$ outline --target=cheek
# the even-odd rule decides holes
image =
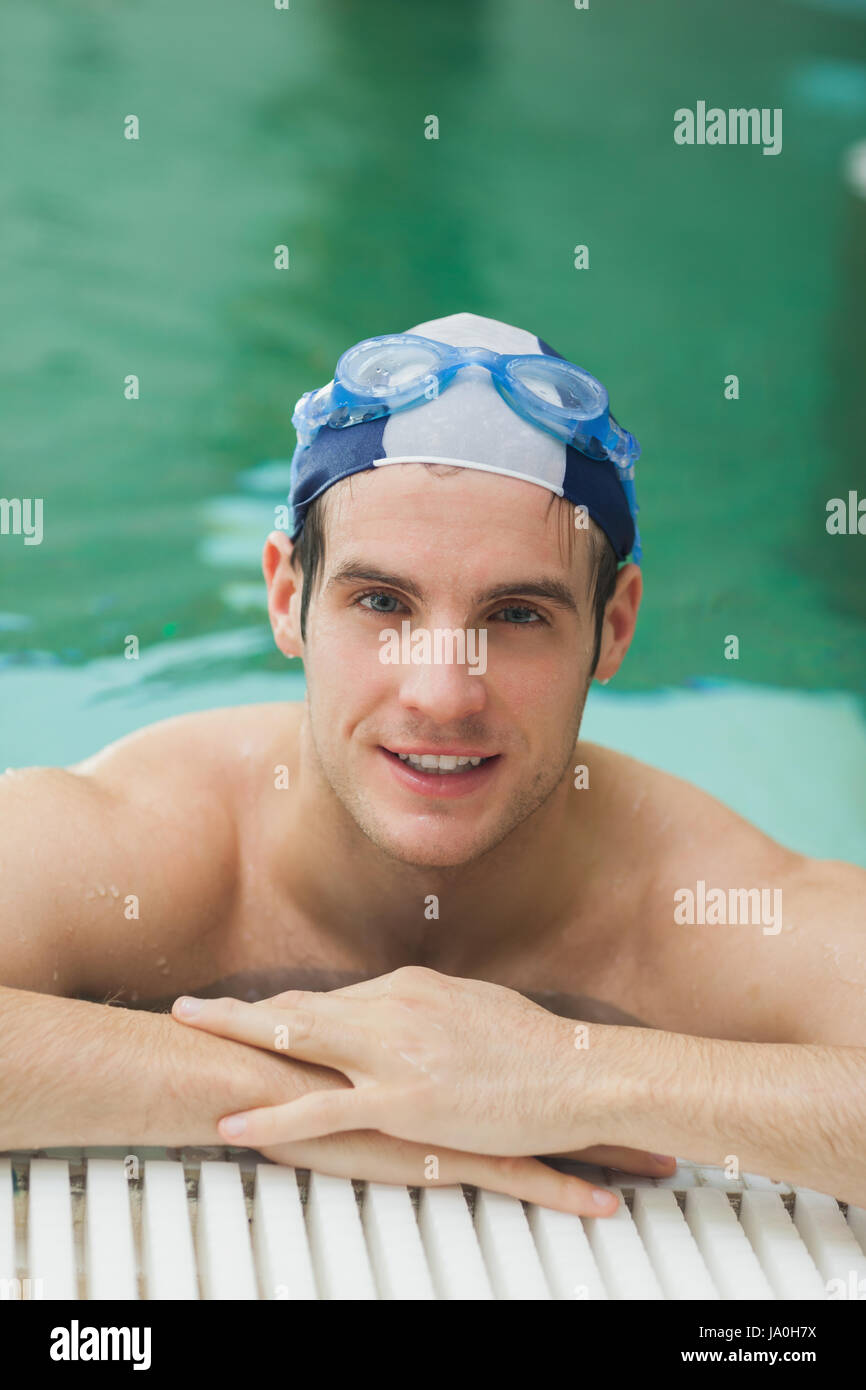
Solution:
[[[395,691],[394,669],[380,661],[381,644],[378,639],[378,628],[324,616],[308,629],[305,665],[308,687],[320,709],[339,711],[331,722],[344,723],[348,717],[351,722]]]
[[[556,648],[528,654],[498,653],[494,650],[489,655],[487,677],[490,691],[504,708],[532,728],[541,728],[547,725],[561,726],[581,699],[586,688],[589,658],[583,659],[580,652]]]

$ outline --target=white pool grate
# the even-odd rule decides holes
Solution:
[[[57,1150],[0,1156],[0,1298],[75,1299],[477,1300],[814,1299],[863,1297],[866,1292],[866,1210],[837,1202],[827,1195],[748,1175],[733,1181],[717,1169],[681,1164],[675,1177],[657,1181],[580,1165],[561,1165],[618,1191],[624,1200],[613,1218],[580,1218],[523,1203],[505,1195],[459,1187],[411,1189],[344,1179],[271,1165],[242,1150],[98,1150]]]

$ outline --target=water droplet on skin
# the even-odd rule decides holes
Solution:
[[[119,890],[116,885],[112,884],[109,889],[111,895],[116,899],[119,895]]]
[[[853,977],[849,974],[844,973],[842,958],[842,947],[840,943],[822,943],[822,948],[825,955],[831,958],[838,979],[842,982],[862,987],[864,980],[862,976]],[[860,958],[855,958],[856,965],[863,967]],[[846,960],[846,964],[850,967],[850,960]]]

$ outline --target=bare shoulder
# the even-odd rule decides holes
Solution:
[[[593,746],[593,758],[598,754],[611,811],[617,814],[618,824],[633,841],[639,861],[665,882],[686,877],[692,868],[718,874],[724,882],[746,882],[749,874],[766,877],[785,889],[792,905],[829,904],[843,918],[866,930],[866,869],[842,860],[814,858],[783,845],[713,795],[687,781],[622,754]]]
[[[33,767],[11,770],[0,778],[0,984],[52,993],[99,992],[128,977],[144,990],[165,984],[163,964],[219,926],[230,908],[236,880],[236,819],[245,765],[273,735],[283,706],[263,705],[183,715],[135,731],[69,768]]]
[[[175,775],[179,769],[187,774],[190,784],[203,783],[218,773],[223,785],[231,787],[237,777],[242,777],[245,764],[261,755],[270,747],[281,729],[291,729],[297,724],[301,706],[281,702],[221,708],[175,716],[141,728],[117,740],[68,769],[103,786],[127,787],[126,778],[132,770],[143,783]]]
[[[635,862],[655,871],[679,863],[695,855],[710,855],[727,863],[787,865],[791,868],[803,858],[777,842],[713,795],[682,778],[600,745],[580,744],[606,820],[637,857]]]
[[[844,861],[812,858],[782,845],[701,788],[617,753],[593,747],[585,756],[590,768],[597,765],[606,812],[616,820],[618,851],[629,854],[640,896],[633,931],[637,980],[645,981],[644,1012],[657,1019],[664,1000],[664,1025],[674,1030],[727,1038],[866,1046],[866,870]]]
[[[783,941],[797,1007],[791,1011],[788,1027],[789,1040],[866,1047],[866,869],[844,861],[802,857],[789,874],[784,888]]]

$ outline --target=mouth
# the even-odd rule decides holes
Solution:
[[[452,751],[447,753],[417,750],[409,751],[396,750],[380,746],[380,750],[403,785],[424,795],[453,797],[466,794],[475,790],[488,781],[501,759],[501,754],[485,755],[469,750]]]

